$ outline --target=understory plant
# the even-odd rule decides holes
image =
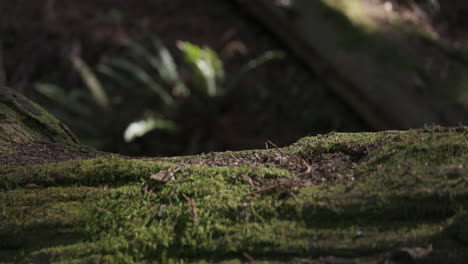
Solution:
[[[66,123],[79,132],[81,144],[90,146],[101,150],[107,142],[101,139],[101,128],[105,127],[110,115],[116,104],[116,97],[112,97],[99,80],[97,76],[90,66],[85,63],[79,56],[73,55],[69,59],[74,69],[78,74],[85,87],[74,87],[67,89],[54,83],[35,83],[35,90],[53,102],[54,106],[49,106],[48,110],[58,118]]]
[[[130,39],[125,40],[119,55],[109,55],[102,58],[95,72],[79,57],[72,57],[71,61],[87,88],[66,93],[60,87],[48,84],[38,84],[37,89],[44,95],[59,102],[81,117],[90,118],[89,105],[99,108],[106,115],[114,115],[118,112],[129,112],[131,116],[124,126],[123,137],[124,141],[129,144],[141,141],[143,137],[151,132],[156,133],[161,137],[176,139],[171,141],[161,140],[156,147],[160,149],[174,144],[171,154],[198,152],[200,148],[198,141],[201,133],[198,128],[208,126],[218,118],[223,106],[238,83],[248,72],[273,59],[284,57],[284,53],[277,51],[269,51],[245,64],[236,73],[226,74],[222,60],[212,49],[185,41],[177,41],[177,47],[181,52],[179,56],[185,63],[178,65],[174,57],[158,38],[146,32],[138,41]],[[106,119],[105,116],[98,119]]]
[[[232,74],[230,78],[226,77],[223,63],[217,54],[211,49],[205,46],[201,46],[185,41],[178,41],[177,46],[182,53],[182,57],[185,61],[185,69],[180,70],[171,54],[160,40],[151,35],[146,35],[148,47],[132,40],[127,40],[124,44],[127,51],[127,57],[106,57],[99,66],[99,70],[118,83],[124,84],[128,87],[138,86],[155,94],[156,99],[154,103],[160,105],[145,115],[130,123],[124,133],[125,142],[131,142],[153,130],[159,130],[174,133],[184,128],[183,121],[198,116],[209,115],[216,116],[216,108],[244,75],[267,61],[284,56],[281,52],[273,51],[268,52],[244,65],[237,73]],[[181,114],[187,115],[183,108],[189,107],[190,116],[185,116],[181,118]]]

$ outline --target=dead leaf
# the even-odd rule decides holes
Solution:
[[[417,259],[420,258],[424,257],[429,254],[432,253],[433,249],[432,244],[429,245],[429,246],[425,248],[421,247],[407,248],[407,247],[400,249],[409,253],[412,257]]]
[[[25,185],[25,188],[30,189],[35,189],[41,187],[39,185],[35,184],[29,184]]]
[[[107,213],[110,211],[108,209],[102,208],[95,205],[92,206],[99,212],[102,213]]]
[[[159,182],[164,183],[168,181],[176,179],[175,178],[175,173],[170,170],[163,170],[151,175],[150,174],[150,179]]]

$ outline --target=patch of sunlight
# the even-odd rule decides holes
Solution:
[[[360,1],[350,0],[320,0],[325,4],[330,7],[336,10],[346,16],[355,25],[360,27],[364,30],[368,32],[374,32],[378,29],[378,25],[373,18],[372,12],[365,4]]]

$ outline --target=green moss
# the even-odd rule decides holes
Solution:
[[[177,166],[176,165],[162,162],[147,162],[122,158],[115,155],[86,160],[76,160],[42,165],[26,166],[15,169],[12,173],[0,175],[0,189],[13,189],[30,184],[36,184],[42,187],[53,186],[82,185],[93,186],[105,184],[112,185],[120,185],[139,180],[161,170]]]
[[[381,141],[399,132],[393,132],[365,133],[330,133],[326,135],[322,135],[315,137],[309,137],[301,139],[290,147],[293,152],[305,158],[307,158],[317,153],[331,153],[341,151],[345,151],[353,148],[366,147],[371,147]]]
[[[468,205],[468,173],[464,167],[468,158],[467,127],[445,129],[436,127],[421,130],[350,134],[338,133],[303,139],[282,151],[298,154],[304,157],[368,147],[371,153],[363,163],[344,173],[353,174],[356,180],[333,185],[315,186],[294,190],[293,197],[282,187],[252,195],[257,189],[241,179],[243,174],[255,179],[288,178],[295,176],[283,170],[259,167],[255,168],[245,167],[187,166],[175,172],[175,180],[159,183],[148,179],[150,174],[180,166],[169,162],[123,159],[116,156],[104,157],[86,161],[76,161],[23,168],[2,178],[3,191],[0,196],[0,234],[5,238],[19,237],[0,247],[0,261],[26,260],[59,263],[91,262],[108,263],[124,262],[128,263],[169,262],[206,263],[228,260],[233,263],[245,260],[244,252],[261,261],[288,262],[295,258],[315,258],[328,255],[374,262],[400,247],[425,247],[432,243],[434,252],[422,258],[426,263],[437,263],[443,254],[448,262],[462,259],[467,244],[462,234],[466,233],[466,209]],[[36,189],[23,189],[29,182],[41,186]],[[248,156],[250,152],[239,152],[228,155]],[[41,237],[48,237],[47,242],[39,243]],[[61,230],[67,235],[56,235]]]
[[[83,213],[92,208],[94,201],[105,194],[105,190],[98,188],[81,187],[71,188],[50,188],[44,189],[35,187],[34,189],[19,189],[0,193],[0,262],[8,260],[12,261],[21,259],[21,254],[26,255],[34,251],[61,245],[73,244],[82,239],[84,233],[81,226],[87,221]]]
[[[23,142],[33,140],[43,140],[72,145],[78,143],[77,139],[71,131],[62,123],[37,104],[31,101],[22,95],[10,89],[4,87],[0,87],[0,132],[0,142],[8,143],[12,141],[19,142]]]

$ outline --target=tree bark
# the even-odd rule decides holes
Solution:
[[[394,129],[405,129],[421,127],[427,124],[455,125],[468,122],[468,109],[449,97],[439,96],[447,91],[446,84],[438,84],[424,81],[424,76],[432,73],[424,72],[421,66],[425,58],[416,58],[411,54],[406,54],[401,44],[387,39],[380,39],[376,36],[367,33],[354,26],[344,15],[326,5],[324,1],[296,0],[285,6],[278,6],[277,1],[265,0],[236,0],[260,22],[285,43],[289,49],[326,83],[334,93],[345,101],[365,120],[376,130]],[[388,59],[381,59],[384,54]]]
[[[0,87],[0,145],[5,145],[11,143],[23,143],[31,141],[45,141],[53,143],[57,143],[73,145],[78,143],[76,136],[62,123],[54,117],[48,113],[42,108],[19,93],[7,87]]]

